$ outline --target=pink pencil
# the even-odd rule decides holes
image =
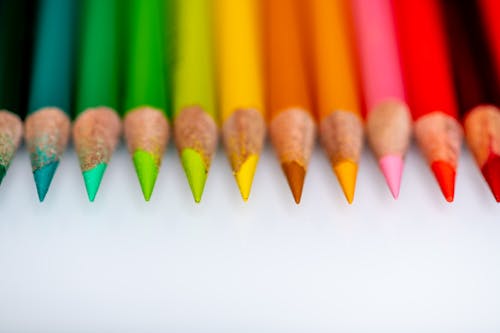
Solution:
[[[355,34],[359,57],[363,90],[366,106],[366,124],[368,139],[394,198],[398,197],[405,155],[408,147],[411,134],[411,116],[406,101],[394,20],[392,0],[351,0],[355,29]]]

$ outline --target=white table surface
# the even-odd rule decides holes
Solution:
[[[354,205],[348,206],[321,148],[315,149],[305,186],[302,204],[296,207],[271,148],[267,146],[258,168],[250,201],[242,203],[224,154],[219,151],[212,168],[201,205],[194,204],[177,155],[170,145],[151,202],[145,204],[126,149],[121,145],[108,169],[95,203],[88,204],[75,153],[71,149],[65,155],[44,204],[38,203],[27,154],[24,147],[17,155],[0,189],[0,332],[331,332],[500,332],[500,211],[468,152],[464,150],[458,174],[455,204],[446,203],[417,149],[413,147],[408,157],[399,201],[393,200],[370,152],[363,153]]]

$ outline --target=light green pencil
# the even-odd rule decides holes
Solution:
[[[176,3],[175,11],[176,15],[176,20],[174,82],[174,106],[173,113],[175,140],[194,199],[198,203],[201,199],[211,161],[215,151],[217,142],[217,133],[215,99],[213,55],[213,43],[211,13],[211,0],[184,0]]]
[[[165,53],[165,22],[166,10],[164,0],[131,0],[123,2],[129,5],[126,9],[127,15],[127,28],[125,78],[124,133],[128,148],[133,160],[145,200],[149,201],[160,169],[162,157],[167,144],[169,133],[169,126],[167,116],[167,63]]]

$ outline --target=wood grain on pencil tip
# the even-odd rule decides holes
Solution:
[[[138,176],[143,194],[146,201],[150,200],[154,187],[161,165],[162,158],[169,138],[169,124],[162,110],[149,107],[139,107],[129,111],[125,116],[123,124],[124,134],[126,138],[128,150],[132,157],[135,169]]]
[[[296,204],[300,203],[304,181],[313,146],[315,134],[315,126],[314,121],[309,112],[297,108],[283,111],[274,117],[270,125],[270,133],[273,144],[276,149],[280,163],[286,176]]]
[[[106,107],[98,107],[84,110],[76,120],[73,127],[73,139],[76,151],[77,152],[89,200],[93,202],[100,186],[101,180],[113,153],[118,143],[121,132],[121,121],[116,111]]]
[[[208,114],[199,106],[193,106],[182,109],[175,119],[174,123],[175,141],[181,157],[182,163],[190,185],[195,201],[200,203],[210,165],[217,145],[218,132],[216,124],[212,117]]]
[[[9,166],[13,156],[19,145],[21,140],[22,134],[22,122],[20,118],[15,114],[11,112],[4,110],[0,110],[0,184],[1,184]]]
[[[392,194],[396,199],[399,195],[399,192],[402,174],[404,157],[408,148],[412,130],[411,118],[409,108],[404,102],[395,99],[381,102],[368,113],[367,118],[366,127],[368,139],[385,177]]]
[[[224,122],[222,130],[225,148],[227,154],[235,177],[237,182],[243,199],[248,200],[255,172],[259,157],[263,144],[265,132],[265,123],[261,113],[253,109],[238,109]]]
[[[489,185],[492,192],[497,202],[500,202],[500,111],[497,107],[490,105],[481,105],[470,111],[464,120],[464,124],[467,142],[479,166],[485,179]]]

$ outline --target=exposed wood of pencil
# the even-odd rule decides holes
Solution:
[[[115,148],[118,142],[121,131],[121,122],[116,112],[106,107],[98,107],[94,108],[90,108],[82,112],[75,121],[73,128],[73,138],[76,150],[79,158],[82,171],[86,171],[94,168],[98,165],[104,163],[108,163]]]
[[[481,170],[494,195],[497,202],[500,202],[500,112],[499,108],[491,105],[485,105],[476,107],[468,113],[464,120],[464,124],[467,142],[474,155],[475,159]]]
[[[271,139],[293,195],[296,203],[300,202],[304,180],[312,150],[315,133],[315,127],[310,98],[310,90],[306,68],[304,37],[303,7],[300,0],[276,0],[272,1],[264,1],[264,9],[266,40],[268,97],[269,103],[270,123],[269,127]]]
[[[279,160],[287,178],[288,182],[296,203],[300,203],[304,181],[314,142],[315,132],[315,123],[309,112],[300,108],[291,108],[278,113],[272,120],[269,127],[270,131],[271,139],[276,150]]]
[[[317,108],[320,139],[348,202],[353,202],[359,160],[363,142],[363,127],[361,115],[357,77],[355,66],[355,56],[352,43],[352,27],[348,18],[350,14],[347,1],[312,0],[307,2],[306,13],[310,36],[310,53],[315,100]]]
[[[32,170],[36,171],[51,163],[59,161],[66,147],[70,133],[70,120],[66,113],[57,108],[47,107],[28,115],[25,121],[25,136],[26,144],[32,160]]]
[[[367,116],[367,122],[366,127],[368,139],[377,159],[380,159],[387,155],[393,155],[404,156],[409,146],[409,137],[411,136],[412,128],[410,112],[406,104],[398,100],[388,100],[377,105]]]
[[[193,149],[200,153],[208,170],[213,156],[215,152],[217,141],[217,127],[214,120],[198,106],[193,106],[191,107],[186,107],[177,115],[175,122],[175,142],[180,152],[184,149]]]
[[[177,115],[174,121],[174,132],[176,145],[183,161],[184,168],[188,173],[188,179],[192,185],[193,194],[197,202],[201,201],[201,196],[205,181],[205,177],[201,180],[196,180],[201,177],[195,174],[200,163],[195,164],[194,159],[201,157],[204,170],[200,170],[205,176],[208,172],[217,146],[218,133],[217,126],[213,118],[199,106],[186,106]],[[185,157],[186,152],[195,151],[200,156]],[[198,186],[194,182],[200,183]]]
[[[169,127],[168,122],[162,111],[149,107],[139,107],[129,111],[125,116],[123,124],[124,134],[129,152],[133,156],[138,152],[145,152],[151,157],[155,168],[154,173],[157,174],[161,165],[162,157],[168,141],[169,135]]]
[[[329,157],[331,164],[333,167],[345,161],[352,161],[358,163],[362,146],[363,130],[362,124],[358,118],[350,112],[340,111],[336,111],[322,120],[319,129],[321,136],[321,142]]]
[[[259,155],[263,144],[265,132],[265,122],[261,113],[253,109],[238,109],[224,122],[222,129],[223,139],[226,152],[236,179],[240,186],[241,193],[244,200],[248,200],[249,191],[244,190],[250,188],[250,182],[252,181]]]
[[[414,124],[415,136],[422,152],[433,171],[439,183],[445,197],[447,201],[451,202],[454,198],[454,184],[462,140],[463,132],[462,127],[457,119],[439,111],[429,113],[417,119]]]
[[[21,140],[22,134],[22,122],[20,118],[15,114],[9,111],[5,110],[0,110],[0,184],[4,178],[13,156],[19,145]]]

